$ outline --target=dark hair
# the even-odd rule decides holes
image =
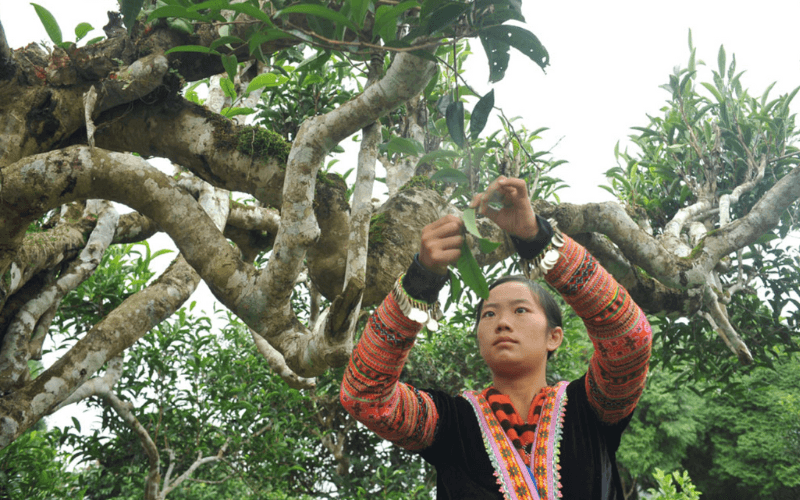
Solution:
[[[503,283],[516,282],[524,284],[531,292],[534,299],[543,310],[547,321],[548,331],[558,327],[562,327],[562,317],[561,310],[558,304],[551,294],[543,287],[536,282],[527,278],[522,275],[508,275],[500,278],[493,282],[489,287],[490,291]],[[476,314],[475,333],[477,333],[478,325],[480,321],[484,300],[480,299],[476,309]],[[549,359],[555,351],[548,351],[548,359]]]

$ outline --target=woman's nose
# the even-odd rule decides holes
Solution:
[[[510,329],[510,324],[508,320],[507,315],[503,314],[499,314],[497,319],[496,326],[496,331],[505,331]]]

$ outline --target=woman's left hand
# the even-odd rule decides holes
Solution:
[[[487,217],[508,233],[518,238],[525,240],[533,239],[538,232],[538,224],[528,196],[527,187],[523,179],[501,176],[488,186],[486,191],[475,196],[469,206],[476,208],[476,212]],[[495,203],[503,205],[500,209],[490,206]]]

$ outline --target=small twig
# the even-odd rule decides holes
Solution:
[[[772,163],[785,159],[795,156],[800,156],[800,151],[790,153],[779,156],[771,159],[766,162],[768,163]]]
[[[390,47],[359,41],[341,41],[329,39],[312,31],[308,31],[301,28],[290,23],[286,23],[294,29],[307,36],[321,40],[325,44],[330,46],[319,44],[309,40],[302,40],[307,43],[322,48],[331,49],[337,46],[350,46],[362,48],[382,50],[399,53],[406,52],[411,52],[424,49],[435,48],[448,44],[450,41],[440,42],[444,38],[439,38],[434,41],[430,41],[417,45],[413,45],[409,47]],[[275,28],[278,30],[289,35],[299,38],[290,30]]]

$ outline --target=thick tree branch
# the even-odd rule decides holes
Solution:
[[[670,221],[665,225],[661,243],[670,253],[678,257],[687,257],[691,253],[691,249],[681,238],[681,234],[685,226],[696,216],[707,211],[712,208],[711,201],[705,198],[690,206],[680,209]]]
[[[98,222],[89,239],[79,256],[62,275],[55,284],[42,291],[40,295],[27,303],[19,312],[5,333],[0,352],[0,392],[8,392],[27,380],[29,372],[27,363],[31,356],[30,345],[34,331],[42,315],[60,303],[63,297],[91,275],[99,264],[106,249],[110,243],[114,234],[119,216],[116,211],[110,204],[95,200],[87,204],[86,211],[99,213]]]
[[[84,246],[86,237],[91,229],[91,225],[86,221],[78,221],[77,223],[60,225],[46,232],[26,234],[27,224],[11,224],[12,218],[16,216],[13,210],[4,210],[0,203],[0,255],[0,276],[4,277],[0,282],[0,308],[6,300],[37,274],[75,256]],[[10,224],[2,224],[8,220]]]
[[[267,206],[280,206],[285,173],[284,169],[288,145],[276,135],[263,130],[255,131],[234,125],[231,121],[207,109],[176,96],[153,105],[137,103],[126,109],[116,109],[104,114],[97,121],[96,146],[117,151],[134,151],[144,156],[165,157],[213,185],[231,191],[251,194]],[[251,147],[253,143],[262,136],[274,142],[274,147],[268,148]]]
[[[685,262],[678,260],[654,238],[650,236],[644,231],[630,218],[621,205],[615,202],[605,202],[580,205],[563,203],[556,206],[549,206],[545,203],[537,203],[537,212],[547,217],[553,217],[557,220],[559,228],[568,234],[575,234],[587,232],[599,232],[609,237],[628,259],[631,263],[643,269],[669,287],[684,289],[692,285],[699,285],[705,283],[705,274],[694,270]]]
[[[248,231],[258,231],[276,234],[280,224],[280,216],[279,212],[273,209],[239,204],[241,203],[232,202],[231,210],[227,221],[229,225]]]
[[[312,206],[317,173],[326,154],[340,141],[371,123],[379,117],[420,92],[433,74],[436,65],[428,61],[404,53],[397,57],[384,78],[367,88],[360,96],[328,114],[313,118],[303,123],[288,158],[281,210],[281,224],[266,272],[259,278],[258,287],[266,296],[267,303],[274,304],[264,330],[256,330],[284,355],[289,366],[301,376],[309,377],[325,371],[330,366],[320,342],[325,342],[317,335],[308,335],[295,317],[289,301],[293,285],[300,271],[308,247],[318,238],[320,233]],[[339,356],[335,356],[337,362],[341,361]]]
[[[705,287],[705,299],[706,311],[702,312],[703,317],[707,320],[726,345],[737,357],[740,363],[744,365],[752,364],[753,360],[752,354],[736,330],[730,322],[725,306],[719,302],[717,295],[710,287]]]
[[[637,270],[608,238],[598,233],[582,233],[571,235],[575,240],[586,248],[615,278],[629,292],[636,303],[648,314],[654,314],[664,311],[682,311],[686,314],[694,314],[701,305],[701,301],[691,296],[685,291],[664,286],[660,281]]]
[[[164,273],[161,277],[144,290],[130,297],[91,329],[72,349],[36,378],[17,391],[0,399],[0,448],[3,448],[45,415],[49,413],[98,370],[110,359],[120,354],[153,327],[174,313],[188,298],[196,287],[199,280],[196,273],[180,256]]]
[[[751,244],[766,232],[776,227],[785,211],[800,199],[800,166],[798,166],[779,180],[765,193],[748,214],[716,232],[706,238],[702,256],[698,259],[702,265],[711,266],[725,256]]]
[[[162,276],[146,289],[130,297],[90,330],[72,349],[41,375],[12,394],[0,399],[0,448],[4,447],[42,417],[47,414],[101,367],[104,363],[129,347],[150,329],[175,312],[193,292],[198,282],[196,273],[179,257]]]
[[[91,397],[95,396],[104,397],[111,391],[122,375],[124,364],[124,357],[121,355],[115,357],[108,362],[105,373],[100,377],[94,377],[88,380],[79,387],[67,398],[52,410],[49,414],[53,414],[65,407]]]
[[[276,350],[262,337],[254,331],[250,329],[254,342],[259,352],[269,365],[271,369],[283,379],[289,387],[296,389],[309,389],[316,386],[316,381],[312,378],[304,378],[299,376],[288,367],[282,355]]]
[[[62,87],[55,84],[17,89],[14,96],[5,96],[0,91],[0,98],[6,97],[5,102],[0,101],[0,115],[15,118],[12,128],[4,128],[4,133],[0,135],[0,168],[30,155],[50,150],[84,127],[86,122],[83,95],[94,85],[98,97],[93,108],[95,115],[103,111],[141,98],[163,84],[163,80],[169,68],[165,57],[151,54],[115,73],[116,78],[95,82],[84,82],[70,81]],[[55,65],[51,72],[76,71],[71,62],[64,65]],[[53,56],[69,61],[67,54],[57,48]],[[54,74],[48,73],[48,80],[54,79]]]
[[[146,240],[156,233],[160,231],[156,223],[151,219],[137,212],[132,212],[121,215],[113,243],[122,243],[120,244],[140,242]]]

